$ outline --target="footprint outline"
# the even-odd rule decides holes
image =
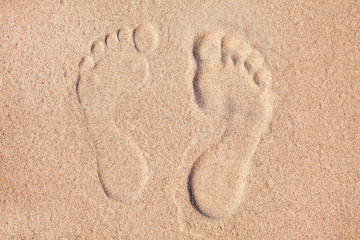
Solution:
[[[189,200],[194,208],[205,217],[214,219],[230,217],[234,215],[243,198],[244,190],[251,160],[261,139],[261,135],[265,132],[268,127],[272,115],[271,82],[271,74],[265,65],[263,55],[248,44],[245,38],[235,32],[225,33],[223,31],[206,33],[195,39],[193,50],[193,56],[196,63],[196,69],[194,73],[193,83],[194,93],[194,102],[205,117],[212,117],[215,119],[214,124],[223,124],[224,130],[219,138],[214,144],[200,152],[191,167],[187,180],[187,187],[189,196]],[[223,202],[215,201],[209,204],[209,197],[203,185],[210,184],[203,180],[201,184],[201,176],[196,178],[194,175],[200,175],[199,164],[202,160],[203,156],[217,148],[221,142],[235,134],[242,136],[238,133],[233,133],[235,123],[240,123],[250,125],[246,120],[247,116],[239,114],[243,109],[237,106],[237,102],[241,101],[241,98],[235,101],[228,97],[230,93],[221,86],[217,89],[211,89],[211,86],[217,86],[218,82],[213,82],[207,83],[209,88],[202,92],[203,88],[199,84],[200,79],[204,77],[212,77],[205,71],[222,71],[226,73],[235,69],[235,77],[242,78],[242,84],[246,84],[245,88],[248,92],[255,91],[251,104],[259,108],[259,113],[251,113],[252,109],[247,113],[249,116],[259,114],[263,117],[255,124],[257,129],[253,130],[257,132],[251,141],[253,141],[252,147],[248,146],[248,152],[241,170],[244,170],[242,184],[236,187],[238,192],[237,196],[232,196],[233,200],[225,210],[217,207]],[[214,95],[218,98],[215,102],[211,99]],[[239,169],[239,164],[231,163]],[[194,184],[194,178],[199,182]],[[241,71],[234,68],[241,67]],[[234,80],[234,75],[229,77]],[[219,194],[225,194],[221,190]],[[230,152],[235,150],[224,150]],[[246,118],[241,120],[239,117]],[[211,196],[215,199],[218,197]]]
[[[116,114],[119,112],[116,105],[119,99],[125,95],[130,96],[138,91],[149,83],[149,63],[145,57],[158,47],[158,37],[155,27],[150,23],[146,23],[138,26],[132,31],[127,25],[123,26],[115,32],[106,34],[103,39],[92,42],[90,49],[90,54],[82,58],[79,64],[79,73],[76,85],[76,91],[81,108],[85,116],[87,127],[91,134],[91,138],[94,143],[96,153],[97,171],[100,183],[106,196],[116,201],[123,202],[131,202],[137,199],[143,191],[149,179],[149,172],[146,159],[142,151],[128,130],[126,125],[117,118]],[[116,171],[111,170],[113,166],[132,169],[129,165],[134,164],[125,160],[121,163],[117,163],[109,159],[113,157],[124,156],[137,161],[138,169],[133,169],[126,172],[130,175],[137,175],[128,178],[137,180],[134,187],[129,187],[126,190],[126,185],[130,185],[134,182],[126,181],[126,177],[119,177],[117,183],[110,179],[117,177]],[[138,72],[125,74],[120,71],[127,71],[138,70],[139,66],[141,71],[139,76],[135,76]],[[100,146],[102,141],[117,149],[115,150],[108,146]],[[128,81],[131,77],[131,80],[125,87],[124,80]],[[113,83],[114,86],[105,86],[107,83]],[[120,150],[130,153],[115,153]],[[139,82],[133,85],[133,78]],[[129,61],[129,65],[125,65],[123,61]],[[111,137],[100,136],[109,134]],[[121,187],[125,187],[125,189],[121,190]],[[108,161],[105,165],[104,161]]]

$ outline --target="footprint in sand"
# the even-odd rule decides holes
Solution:
[[[197,65],[197,69],[193,82],[194,91],[196,103],[206,117],[214,119],[214,122],[222,122],[225,130],[217,142],[208,149],[204,150],[196,160],[192,167],[188,180],[189,186],[190,199],[195,208],[205,216],[215,218],[228,217],[235,213],[243,198],[246,179],[251,160],[260,141],[261,135],[267,128],[272,114],[271,93],[271,75],[269,71],[264,65],[264,59],[258,51],[251,48],[241,36],[235,33],[226,34],[220,33],[210,33],[202,36],[194,45],[194,55]]]
[[[117,109],[119,99],[125,97],[130,100],[137,95],[137,91],[149,82],[149,65],[145,55],[157,48],[158,40],[154,27],[150,24],[139,25],[134,31],[127,27],[123,27],[114,33],[107,34],[103,40],[95,41],[91,47],[91,54],[83,58],[79,65],[79,76],[77,84],[77,92],[80,104],[85,114],[89,130],[96,145],[98,174],[101,184],[107,196],[117,201],[125,202],[134,200],[139,196],[147,182],[148,175],[147,162],[138,146],[131,136],[126,125],[121,119],[121,110]]]

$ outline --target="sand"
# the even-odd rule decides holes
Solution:
[[[356,1],[201,1],[120,1],[78,2],[67,0],[56,0],[43,2],[19,1],[1,1],[0,9],[0,239],[360,239],[360,114],[360,3]]]

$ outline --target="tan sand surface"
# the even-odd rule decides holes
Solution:
[[[66,0],[40,1],[0,1],[0,239],[360,239],[360,1],[165,1],[155,0],[133,1],[76,1]]]

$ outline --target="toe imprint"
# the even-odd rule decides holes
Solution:
[[[193,81],[195,102],[208,118],[225,118],[226,126],[225,131],[218,142],[209,149],[205,149],[201,155],[196,159],[189,176],[189,187],[190,199],[196,209],[204,215],[213,218],[227,217],[235,213],[243,197],[247,175],[251,160],[259,142],[262,133],[267,126],[272,111],[271,98],[271,74],[264,65],[264,58],[258,51],[253,49],[242,37],[234,33],[225,35],[220,33],[203,35],[194,45],[194,57],[197,63],[197,70]]]
[[[132,201],[138,197],[146,184],[148,176],[147,163],[142,152],[131,136],[126,126],[120,125],[121,121],[117,121],[117,104],[122,95],[136,91],[147,83],[149,78],[149,65],[143,53],[148,53],[156,48],[157,37],[154,28],[149,24],[138,27],[136,32],[125,26],[121,28],[116,32],[107,34],[102,40],[94,41],[90,48],[90,55],[84,57],[79,64],[79,76],[77,84],[77,94],[88,124],[88,128],[95,143],[97,154],[98,175],[103,188],[107,196],[117,201]],[[131,37],[134,31],[135,37]]]
[[[159,42],[157,34],[155,29],[153,25],[149,24],[143,24],[136,28],[133,35],[134,39],[135,46],[139,52],[150,52],[158,47],[158,42]]]

